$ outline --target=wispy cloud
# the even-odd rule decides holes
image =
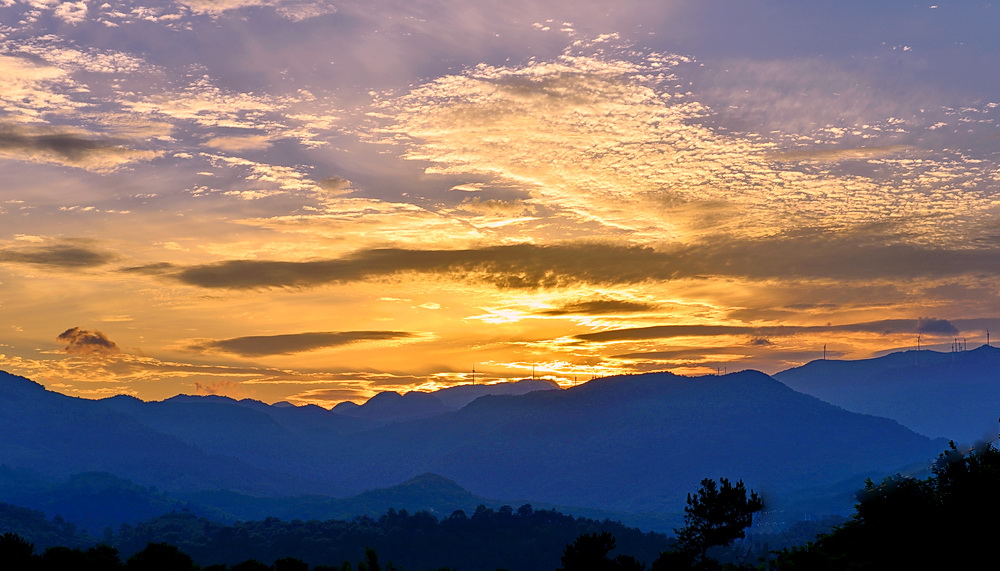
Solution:
[[[901,120],[880,106],[867,112],[881,119],[849,126],[825,122],[810,125],[807,132],[772,127],[764,120],[751,122],[765,133],[716,127],[729,124],[696,93],[679,88],[685,75],[696,75],[690,58],[653,52],[638,54],[619,48],[613,39],[599,42],[578,42],[558,59],[517,66],[479,66],[420,85],[404,95],[382,101],[380,110],[390,123],[381,129],[393,144],[405,144],[404,158],[429,163],[428,174],[484,177],[499,184],[511,184],[531,194],[532,203],[552,210],[541,222],[548,236],[567,239],[586,224],[591,235],[639,242],[710,241],[719,233],[745,238],[819,227],[844,232],[890,219],[904,231],[890,238],[895,242],[939,242],[989,231],[959,222],[994,208],[996,149],[983,147],[978,156],[931,151],[919,144],[929,134],[927,120]],[[794,97],[802,115],[810,113],[814,105],[793,90],[784,90],[790,106]],[[776,64],[770,72],[790,75]],[[846,106],[855,100],[841,95]],[[796,110],[771,110],[788,115]],[[997,130],[993,121],[983,128]],[[598,45],[602,55],[592,55]]]
[[[4,55],[0,55],[0,99],[4,104],[4,119],[12,120],[39,122],[45,113],[64,113],[73,111],[83,106],[83,102],[76,101],[70,94],[79,86],[70,78],[68,73],[57,67],[33,62],[26,58]]]
[[[337,9],[333,3],[323,0],[177,0],[182,4],[189,7],[194,13],[218,16],[230,11],[251,7],[269,6],[274,8],[277,13],[294,21],[298,21],[323,15],[335,13]]]

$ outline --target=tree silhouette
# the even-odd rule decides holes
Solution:
[[[358,571],[383,571],[378,559],[375,549],[368,547],[365,550],[365,560],[357,564]],[[390,563],[390,567],[389,571],[392,571],[392,567]]]
[[[951,443],[932,468],[932,476],[922,479],[895,475],[876,483],[868,480],[860,493],[855,515],[850,520],[805,546],[783,551],[777,563],[780,569],[817,571],[821,570],[884,569],[964,569],[983,568],[983,561],[993,560],[997,526],[994,522],[1000,509],[1000,452],[991,444],[982,443],[964,452]]]
[[[275,561],[273,566],[275,571],[309,571],[309,565],[300,559],[289,557],[285,557]]]
[[[146,548],[129,558],[124,568],[129,571],[194,571],[195,567],[190,556],[182,552],[175,546],[164,543],[149,543]]]
[[[701,487],[695,495],[688,494],[683,527],[676,530],[680,551],[693,559],[696,564],[705,560],[707,550],[712,547],[727,545],[736,539],[745,537],[745,529],[752,524],[753,514],[763,509],[763,501],[753,490],[748,493],[742,480],[733,485],[727,478],[720,478],[718,483],[710,478],[702,480]]]
[[[608,555],[616,546],[616,539],[611,533],[605,532],[580,535],[572,544],[568,544],[561,559],[562,564],[558,571],[644,571],[644,566],[632,556],[620,555],[613,560]]]
[[[26,569],[31,563],[34,553],[34,545],[26,540],[18,534],[8,532],[0,536],[0,567],[12,569]]]

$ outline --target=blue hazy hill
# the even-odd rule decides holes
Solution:
[[[241,460],[234,456],[212,453],[211,447],[192,444],[158,430],[149,424],[144,414],[126,414],[103,402],[71,397],[47,390],[28,379],[0,372],[0,430],[5,436],[0,442],[0,457],[7,466],[32,469],[47,475],[63,477],[82,472],[108,472],[147,485],[154,485],[170,489],[225,487],[260,493],[274,493],[288,486],[309,487],[309,481],[278,471],[272,471]],[[241,440],[231,425],[217,434],[201,433],[201,440]]]
[[[997,437],[1000,410],[1000,349],[984,345],[973,350],[947,353],[926,350],[898,352],[872,359],[852,361],[820,360],[775,374],[775,378],[797,391],[808,394],[852,411],[891,418],[919,433],[934,437],[943,437],[966,443]]]
[[[685,497],[704,477],[742,479],[779,505],[805,512],[851,509],[854,499],[842,482],[862,482],[865,476],[879,477],[912,463],[927,464],[946,444],[917,434],[889,419],[854,413],[791,389],[763,373],[748,371],[722,376],[691,378],[659,373],[599,379],[567,390],[541,390],[519,395],[483,395],[457,410],[365,429],[354,423],[363,420],[305,407],[279,406],[214,397],[184,397],[150,404],[123,396],[94,402],[53,393],[26,379],[5,375],[0,378],[0,418],[8,436],[0,445],[5,464],[65,477],[73,473],[101,471],[173,493],[226,490],[262,497],[317,495],[343,497],[398,484],[426,473],[440,474],[477,496],[632,514],[679,513]],[[311,414],[309,422],[277,421],[277,415]]]
[[[351,458],[354,469],[340,474],[346,488],[399,481],[420,472],[434,472],[457,481],[474,493],[633,512],[676,509],[703,477],[738,477],[775,498],[803,488],[830,485],[860,474],[887,473],[912,462],[932,459],[944,446],[887,419],[853,413],[792,390],[760,372],[748,371],[720,377],[687,378],[661,373],[600,379],[567,390],[480,398],[454,413],[359,433],[337,445],[337,455]],[[853,497],[844,497],[844,509],[853,504]]]
[[[333,408],[333,412],[354,418],[367,419],[374,422],[387,423],[427,418],[448,412],[458,410],[480,397],[500,395],[521,395],[536,391],[559,390],[558,384],[549,380],[524,379],[519,381],[491,384],[472,384],[449,387],[428,393],[413,391],[402,394],[392,391],[387,391],[379,393],[360,405],[347,401],[339,404]]]

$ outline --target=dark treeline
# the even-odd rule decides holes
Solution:
[[[226,525],[187,513],[173,513],[133,526],[122,526],[118,532],[106,534],[101,547],[89,547],[70,529],[65,530],[66,545],[37,550],[31,557],[37,569],[161,569],[143,566],[158,558],[188,559],[189,567],[168,567],[187,570],[195,563],[205,569],[302,569],[355,569],[372,571],[370,557],[377,557],[383,569],[423,570],[449,568],[464,571],[492,571],[499,569],[551,571],[559,566],[565,547],[582,535],[606,533],[617,539],[617,552],[626,553],[642,562],[651,562],[672,545],[672,540],[662,534],[648,533],[613,522],[571,517],[552,510],[534,510],[527,504],[515,510],[508,506],[495,510],[481,506],[470,515],[458,510],[442,520],[427,512],[390,511],[377,518],[362,516],[349,521],[283,521],[274,518]],[[0,543],[0,559],[11,561],[11,553],[25,554],[26,540],[9,532]],[[109,566],[111,551],[119,558],[121,566]],[[96,556],[104,563],[94,568],[88,561]],[[41,513],[35,512],[35,527],[41,527]]]

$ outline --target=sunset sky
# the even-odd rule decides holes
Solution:
[[[665,370],[692,375],[753,368],[771,373],[821,357],[858,359],[917,345],[947,351],[956,338],[976,347],[1000,327],[1000,7],[986,2],[728,0],[508,1],[430,0],[0,0],[0,368],[67,394],[96,398],[122,393],[155,400],[186,392],[329,406],[384,390],[430,389],[470,382],[473,366],[480,382],[543,376],[567,385],[611,374]]]

